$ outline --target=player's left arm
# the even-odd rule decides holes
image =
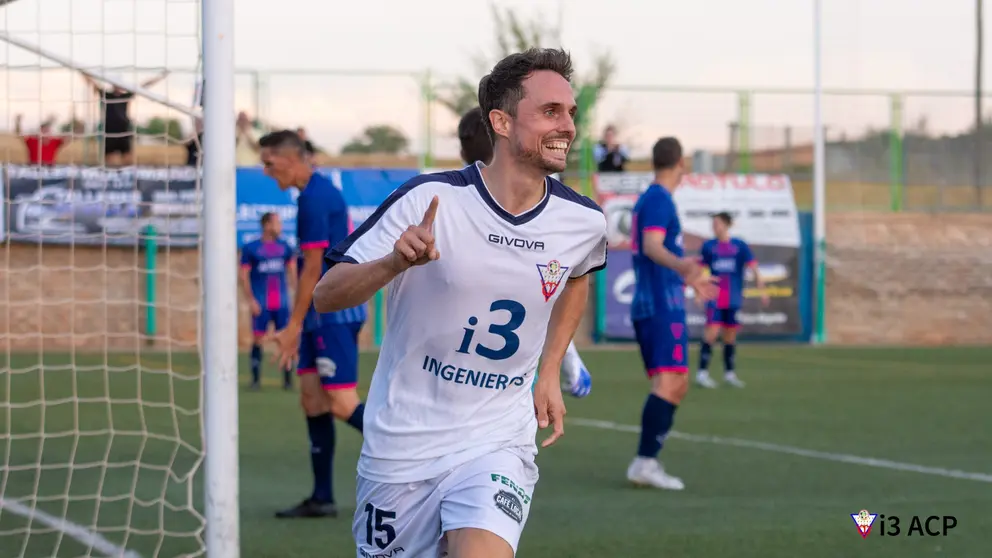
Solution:
[[[287,254],[285,264],[285,268],[287,276],[287,287],[290,292],[297,292],[298,281],[297,256],[295,250],[287,244]]]
[[[742,249],[740,252],[742,258],[745,266],[751,269],[754,275],[756,285],[761,295],[763,304],[768,304],[768,296],[765,283],[759,269],[758,262],[754,256],[750,246],[742,241]]]
[[[540,429],[552,427],[554,431],[542,442],[541,447],[547,447],[555,443],[564,433],[564,418],[566,411],[561,389],[560,374],[561,364],[568,346],[578,327],[586,307],[589,291],[589,280],[587,274],[567,281],[564,289],[556,301],[551,313],[543,349],[537,381],[534,387],[533,398],[536,418]]]
[[[546,379],[559,384],[560,368],[568,346],[572,340],[585,312],[589,294],[589,273],[579,277],[568,279],[564,289],[554,305],[550,319],[542,353],[539,375],[539,381]]]
[[[760,274],[758,263],[749,245],[741,240],[741,249],[739,253],[744,267],[751,269],[754,275],[756,283],[759,289],[763,290],[765,288],[763,279]]]
[[[608,239],[605,216],[603,222],[603,232],[596,244],[582,261],[573,266],[569,277],[561,294],[553,307],[543,348],[539,375],[539,379],[553,376],[553,381],[558,383],[561,365],[568,346],[572,340],[586,309],[589,292],[589,275],[606,267]]]
[[[316,203],[318,199],[307,203],[301,203],[298,212],[297,223],[300,240],[299,249],[303,257],[302,268],[299,272],[295,300],[289,322],[291,327],[300,330],[313,301],[313,292],[321,277],[325,252],[330,245],[332,220],[337,211],[332,207],[327,207],[328,204]]]
[[[534,387],[534,405],[539,428],[543,429],[553,425],[553,433],[541,443],[542,447],[548,447],[564,434],[564,416],[566,412],[561,392],[560,369],[566,351],[580,323],[587,304],[589,292],[589,275],[606,267],[607,258],[607,230],[605,216],[602,222],[602,233],[596,245],[584,260],[573,267],[572,273],[552,310],[544,343],[537,383]]]
[[[294,303],[288,324],[298,331],[302,330],[304,320],[312,303],[312,296],[313,290],[320,278],[322,269],[324,252],[327,244],[316,243],[302,250],[303,256],[303,269],[299,274]]]

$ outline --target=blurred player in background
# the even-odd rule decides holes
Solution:
[[[716,298],[705,303],[707,320],[699,360],[699,366],[696,377],[697,385],[708,388],[714,388],[718,386],[709,374],[708,369],[712,353],[712,345],[722,331],[724,370],[724,381],[733,387],[743,388],[744,384],[735,373],[736,334],[739,327],[737,314],[744,301],[743,290],[746,272],[750,268],[754,274],[757,285],[762,294],[762,302],[766,307],[769,302],[764,283],[751,250],[747,243],[730,235],[733,218],[728,212],[714,214],[712,224],[715,238],[703,243],[700,259],[717,281],[718,293]]]
[[[571,58],[562,50],[534,49],[502,59],[479,84],[479,100],[495,153],[490,166],[478,162],[461,170],[418,176],[397,189],[356,232],[327,255],[335,264],[320,282],[313,298],[318,309],[331,310],[362,303],[389,285],[387,330],[369,391],[369,420],[358,468],[357,501],[353,530],[358,557],[379,556],[473,558],[512,558],[527,520],[538,476],[535,438],[538,428],[555,427],[542,446],[547,447],[563,434],[564,405],[560,377],[561,362],[583,315],[589,295],[589,276],[606,265],[606,218],[596,204],[548,175],[565,169],[568,150],[575,137]]]
[[[110,167],[129,166],[134,164],[134,151],[135,129],[129,114],[130,101],[135,97],[134,92],[109,82],[106,88],[89,75],[84,73],[82,77],[90,85],[101,100],[102,110],[102,121],[104,136],[104,152],[106,165]],[[140,88],[150,88],[168,76],[169,71],[165,70],[160,74],[139,84]],[[123,82],[122,75],[116,74],[107,74],[107,77],[118,83]]]
[[[687,333],[685,302],[685,287],[692,287],[703,301],[715,295],[715,290],[695,259],[685,258],[681,225],[672,193],[679,184],[685,171],[682,146],[676,138],[668,137],[656,141],[652,154],[655,180],[638,199],[632,211],[632,254],[636,283],[631,308],[631,317],[646,372],[653,384],[643,409],[641,437],[637,454],[627,470],[627,478],[634,484],[681,491],[685,487],[682,480],[667,473],[657,457],[672,426],[676,411],[688,390]]]
[[[290,303],[289,291],[295,291],[296,271],[296,256],[291,246],[282,239],[282,222],[277,214],[268,211],[261,218],[262,238],[248,243],[242,248],[240,281],[243,293],[248,298],[252,316],[254,342],[251,352],[252,389],[260,389],[260,377],[263,354],[261,343],[268,334],[268,325],[273,324],[276,330],[283,330],[288,323]],[[283,366],[283,381],[285,389],[291,389],[291,366]]]
[[[472,164],[479,161],[487,165],[491,162],[493,155],[493,145],[486,128],[486,124],[480,107],[475,107],[463,115],[458,127],[458,134],[461,145],[461,156],[466,164]],[[591,376],[575,346],[574,341],[570,341],[561,369],[563,387],[573,396],[579,398],[587,396],[591,390]]]
[[[303,140],[293,131],[285,130],[266,135],[259,140],[265,173],[275,179],[281,189],[299,188],[297,224],[298,247],[300,255],[298,288],[294,305],[286,327],[274,335],[279,350],[278,361],[285,367],[297,360],[302,406],[307,418],[314,482],[314,492],[299,504],[275,515],[284,518],[337,516],[333,491],[333,457],[336,439],[334,417],[345,421],[359,432],[363,430],[364,407],[357,393],[358,359],[358,336],[368,312],[363,304],[333,312],[316,312],[312,305],[313,290],[325,269],[324,252],[346,238],[350,228],[347,206],[341,193],[326,177],[315,171]]]

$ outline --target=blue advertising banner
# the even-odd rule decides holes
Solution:
[[[283,222],[283,233],[286,240],[295,246],[296,221],[298,192],[295,188],[282,192],[271,178],[265,176],[261,168],[238,168],[237,173],[237,226],[239,247],[258,238],[261,232],[260,219],[265,212],[274,212],[279,214]],[[334,185],[340,189],[349,207],[349,213],[354,227],[360,226],[393,191],[409,179],[420,174],[419,169],[353,169],[319,168],[319,172],[329,177]]]
[[[769,339],[801,338],[806,332],[804,297],[804,248],[801,225],[789,178],[783,175],[725,175],[691,174],[685,176],[673,195],[677,204],[683,232],[678,240],[689,257],[697,256],[703,243],[714,235],[712,214],[718,211],[727,211],[734,216],[733,236],[748,242],[758,263],[758,269],[766,285],[767,305],[763,304],[751,271],[747,272],[743,304],[737,316],[745,337]],[[604,173],[596,176],[596,188],[600,204],[607,216],[610,248],[601,316],[602,335],[609,339],[633,339],[634,334],[629,315],[634,279],[630,252],[631,212],[639,194],[650,184],[653,176],[646,173]],[[689,337],[700,338],[706,322],[705,309],[695,301],[692,289],[686,289],[686,315]]]
[[[630,315],[630,305],[634,295],[635,279],[630,249],[622,248],[610,248],[608,252],[607,265],[605,272],[606,282],[605,315],[605,329],[603,333],[607,338],[616,339],[634,339],[634,333]]]
[[[201,189],[196,169],[192,167],[111,169],[69,166],[48,167],[4,165],[0,177],[0,240],[6,231],[12,241],[85,245],[133,245],[142,239],[148,227],[156,229],[159,246],[194,247],[199,244],[202,213]],[[236,169],[236,214],[238,247],[260,236],[260,217],[267,212],[275,212],[283,219],[285,240],[295,243],[298,190],[283,191],[258,167]],[[420,169],[353,169],[319,168],[342,192],[348,207],[353,226],[360,226],[393,191],[409,179],[420,174]]]

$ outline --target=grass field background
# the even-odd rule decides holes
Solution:
[[[518,557],[609,558],[625,556],[842,558],[938,556],[956,558],[987,557],[992,526],[992,440],[990,417],[992,349],[858,349],[747,345],[739,349],[739,368],[747,389],[692,390],[677,416],[676,431],[697,436],[670,438],[662,455],[668,469],[685,480],[688,489],[679,493],[628,488],[623,474],[634,452],[646,384],[636,352],[625,349],[588,351],[583,354],[595,377],[592,395],[583,401],[569,399],[565,439],[538,455],[542,473]],[[200,523],[191,506],[202,509],[199,456],[197,360],[192,355],[88,356],[14,354],[0,377],[0,429],[3,463],[0,556],[50,557],[103,556],[37,518],[30,522],[9,506],[32,506],[36,495],[38,509],[91,530],[141,556],[181,556],[197,549]],[[275,520],[272,512],[302,498],[311,488],[305,424],[295,394],[279,390],[277,376],[270,366],[264,390],[240,392],[242,557],[252,558],[354,557],[350,528],[354,497],[354,469],[361,437],[339,423],[335,478],[342,517],[330,520]],[[860,537],[849,514],[863,510],[902,517],[904,532],[912,515],[955,515],[959,525],[945,537]],[[903,471],[886,462],[874,468],[840,454],[883,459],[935,470]],[[364,390],[376,357],[370,353],[362,356]],[[953,478],[947,469],[985,474],[970,478]]]

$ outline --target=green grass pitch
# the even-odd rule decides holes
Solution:
[[[992,367],[992,349],[865,349],[746,345],[739,348],[738,367],[747,389],[691,390],[676,418],[676,430],[691,436],[669,438],[662,456],[667,467],[686,482],[687,490],[677,493],[627,487],[623,473],[637,446],[636,428],[647,387],[636,352],[622,349],[585,351],[584,356],[595,378],[592,395],[584,400],[567,399],[566,438],[538,455],[541,477],[518,555],[524,558],[607,558],[634,556],[769,558],[986,557],[992,524],[992,431],[989,427]],[[1,367],[15,372],[0,374],[0,446],[2,450],[0,557],[103,556],[63,531],[66,526],[14,513],[40,496],[38,507],[50,518],[64,518],[144,558],[180,556],[197,549],[198,522],[188,503],[202,510],[201,478],[189,482],[201,446],[195,356],[154,354],[108,357],[15,354]],[[240,471],[242,556],[249,558],[354,557],[350,528],[354,494],[354,469],[361,437],[339,422],[335,477],[342,517],[332,520],[275,520],[272,512],[301,498],[311,490],[306,431],[295,394],[281,391],[275,370],[269,365],[262,392],[240,391]],[[954,515],[959,523],[946,537],[859,535],[849,514],[863,510],[902,517],[904,532],[911,516]],[[367,386],[376,355],[362,357],[363,386]],[[853,456],[883,460],[871,466]],[[954,471],[978,474],[956,479]]]

